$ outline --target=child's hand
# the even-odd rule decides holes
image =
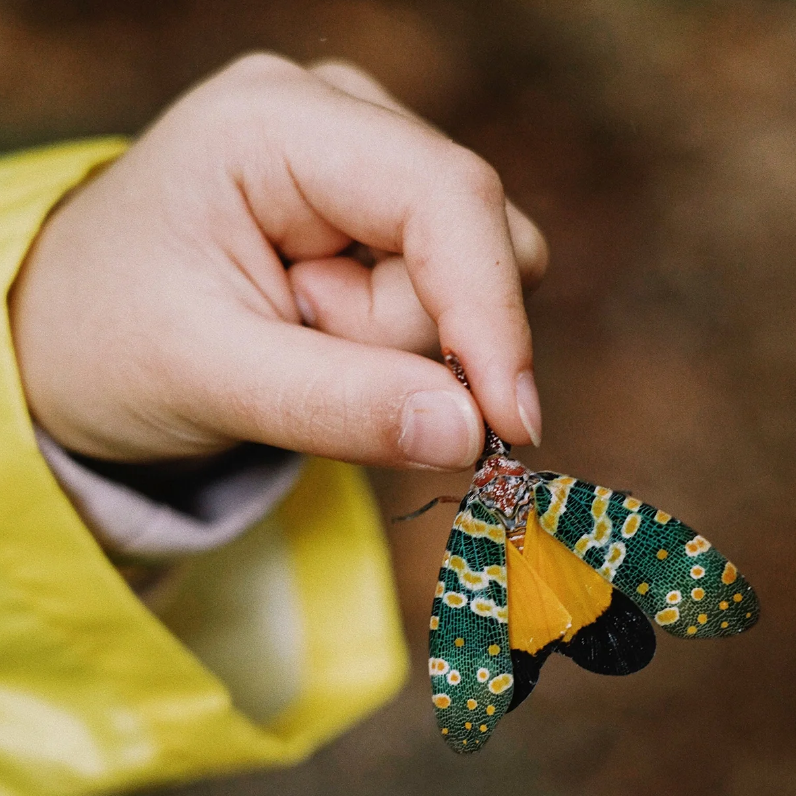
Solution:
[[[540,433],[539,405],[531,373],[531,341],[520,284],[533,285],[544,271],[546,248],[535,226],[505,201],[498,176],[483,160],[452,142],[403,110],[366,76],[348,66],[329,64],[308,71],[275,56],[257,55],[240,60],[178,101],[120,160],[68,198],[46,224],[11,294],[12,326],[29,406],[39,423],[66,447],[95,457],[134,461],[212,453],[245,439],[351,461],[395,465],[417,464],[459,469],[475,461],[484,439],[481,417],[474,400],[443,365],[419,355],[450,347],[462,359],[483,415],[502,437],[521,445]],[[373,247],[378,263],[370,268],[340,253],[353,239]]]

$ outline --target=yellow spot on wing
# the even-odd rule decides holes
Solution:
[[[483,616],[493,616],[497,607],[494,601],[488,598],[476,598],[471,601],[470,607],[472,611],[478,615]]]
[[[593,536],[598,545],[602,546],[610,537],[612,529],[612,523],[609,517],[605,516],[601,516],[596,522],[594,527]]]
[[[639,500],[631,496],[627,496],[623,502],[623,507],[631,511],[637,511],[642,505],[642,501]]]
[[[658,510],[654,516],[655,521],[661,524],[665,524],[669,522],[672,518],[668,513]]]
[[[624,561],[626,553],[626,547],[624,542],[618,541],[611,544],[605,557],[603,566],[599,569],[599,574],[611,583],[615,576],[617,571]]]
[[[491,692],[495,694],[499,694],[502,693],[508,689],[513,685],[513,675],[506,673],[494,677],[489,683],[488,687]]]
[[[475,536],[484,536],[486,533],[487,523],[475,518],[467,509],[458,514],[454,521],[454,526],[463,533]]]
[[[737,603],[742,601],[743,597],[741,593],[737,593],[733,595],[733,601]]]
[[[442,599],[445,604],[452,608],[460,608],[466,605],[468,601],[464,595],[454,592],[448,592],[443,595]]]
[[[551,535],[556,534],[559,517],[557,513],[551,513],[548,511],[543,514],[540,519],[540,524],[544,531]]]
[[[448,662],[441,658],[435,658],[433,657],[429,659],[429,671],[430,675],[444,675],[449,671],[450,667]]]
[[[506,539],[504,529],[494,525],[488,525],[486,536],[492,541],[498,544],[504,544]]]
[[[708,621],[708,617],[707,614],[702,613],[704,614],[700,614],[697,618],[697,620],[700,624],[704,624]]]
[[[726,621],[722,621],[721,623],[721,627],[722,629],[726,629],[729,625],[730,624]]]
[[[484,589],[488,586],[489,580],[488,576],[484,573],[480,572],[474,572],[467,570],[469,571],[459,572],[459,581],[467,588],[475,591],[479,591]]]
[[[474,710],[477,706],[477,701],[474,699],[470,698],[469,700],[468,698],[466,705],[469,710]]]
[[[571,486],[575,483],[575,479],[568,476],[563,476],[553,480],[548,485],[551,495],[551,502],[544,514],[539,519],[539,527],[544,531],[551,535],[556,534],[559,518],[565,509]]]
[[[697,630],[696,626],[691,625],[687,629],[687,634],[692,635],[696,634]]]
[[[432,701],[435,706],[439,709],[445,709],[449,707],[451,703],[450,697],[447,694],[441,693],[432,696]]]
[[[660,560],[664,560],[668,557],[668,553],[665,549],[661,549],[657,552],[656,557]]]
[[[468,510],[459,513],[454,521],[454,527],[463,533],[475,537],[486,537],[499,544],[505,542],[505,533],[502,528],[491,523],[487,523],[472,516]]]
[[[644,595],[648,592],[650,587],[647,582],[643,582],[635,589],[639,594]]]
[[[633,513],[627,516],[621,529],[621,534],[626,538],[632,537],[637,531],[640,526],[641,520],[641,514]]]
[[[721,578],[722,582],[727,585],[734,583],[737,578],[738,573],[737,569],[731,562],[727,562],[724,568]]]
[[[506,585],[506,570],[504,566],[496,565],[490,565],[484,570],[487,576],[501,585],[505,587]]]
[[[655,619],[658,624],[662,626],[672,624],[679,619],[679,609],[675,607],[671,607],[661,610],[656,614]]]
[[[706,539],[700,535],[696,535],[693,539],[686,543],[685,548],[686,556],[693,557],[707,551],[711,547],[711,543]]]
[[[493,715],[495,712],[495,706],[491,704],[487,706],[486,711],[487,715]]]
[[[565,475],[561,475],[552,481],[549,486],[552,489],[556,487],[563,487],[568,490],[575,483],[576,479],[573,477]]]
[[[499,654],[500,652],[500,646],[496,644],[493,644],[488,647],[488,652],[490,656],[495,656]]]
[[[614,567],[618,566],[618,564],[622,562],[626,553],[626,549],[624,544],[620,542],[616,542],[610,546],[605,559],[605,563]]]
[[[457,637],[454,641],[454,643],[456,647],[460,647],[464,646],[465,642],[464,638],[460,637]]]
[[[721,601],[719,604],[719,608],[722,610],[727,610],[730,604],[726,601]]]
[[[454,571],[459,572],[467,571],[469,568],[466,561],[462,557],[458,556],[450,556],[447,566]]]

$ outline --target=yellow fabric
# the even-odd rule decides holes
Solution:
[[[375,508],[362,475],[356,468],[323,460],[312,460],[297,487],[269,521],[280,528],[299,602],[302,654],[296,697],[266,726],[258,726],[232,706],[227,688],[137,600],[105,557],[57,485],[36,447],[19,382],[7,318],[0,327],[0,796],[59,796],[113,792],[153,783],[179,780],[243,768],[295,762],[352,724],[395,692],[404,677],[407,661],[393,592],[390,567]],[[5,295],[34,236],[54,203],[97,165],[116,157],[126,148],[123,140],[107,139],[59,146],[0,159],[0,273]],[[218,586],[235,587],[234,570]]]

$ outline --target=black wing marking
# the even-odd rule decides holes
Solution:
[[[576,664],[589,671],[606,675],[627,675],[645,668],[655,655],[656,641],[654,629],[642,611],[626,596],[614,588],[610,605],[594,622],[584,627],[568,642],[556,642],[555,651],[572,659]]]

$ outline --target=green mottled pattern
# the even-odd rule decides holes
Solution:
[[[623,493],[600,488],[583,481],[571,479],[571,486],[558,473],[543,472],[536,474],[542,479],[534,486],[536,511],[543,527],[550,533],[555,523],[554,536],[601,574],[667,631],[675,636],[701,638],[735,635],[751,627],[759,618],[759,604],[753,589],[731,563],[703,538],[681,522]],[[598,516],[605,517],[600,538],[589,540],[596,526]],[[632,513],[640,517],[629,526],[625,524]],[[557,521],[551,517],[557,506]],[[634,526],[631,537],[625,533]]]
[[[494,579],[489,579],[484,588],[468,588],[450,563],[460,556],[471,573],[483,573],[490,567],[499,567],[505,573],[506,559],[505,542],[494,541],[484,536],[473,536],[458,529],[463,523],[477,519],[488,522],[500,536],[503,528],[471,492],[464,500],[450,535],[433,605],[430,635],[430,672],[436,716],[441,733],[450,747],[458,753],[472,752],[481,748],[508,707],[512,696],[510,684],[499,694],[492,693],[489,685],[502,676],[504,684],[513,682],[507,621],[500,621],[494,616],[483,615],[484,606],[494,602],[495,609],[507,610],[507,589]],[[445,598],[445,594],[460,595],[468,602],[461,607],[450,607]],[[473,605],[480,608],[481,614],[472,611]],[[442,707],[446,702],[444,694],[451,700],[447,707]]]

